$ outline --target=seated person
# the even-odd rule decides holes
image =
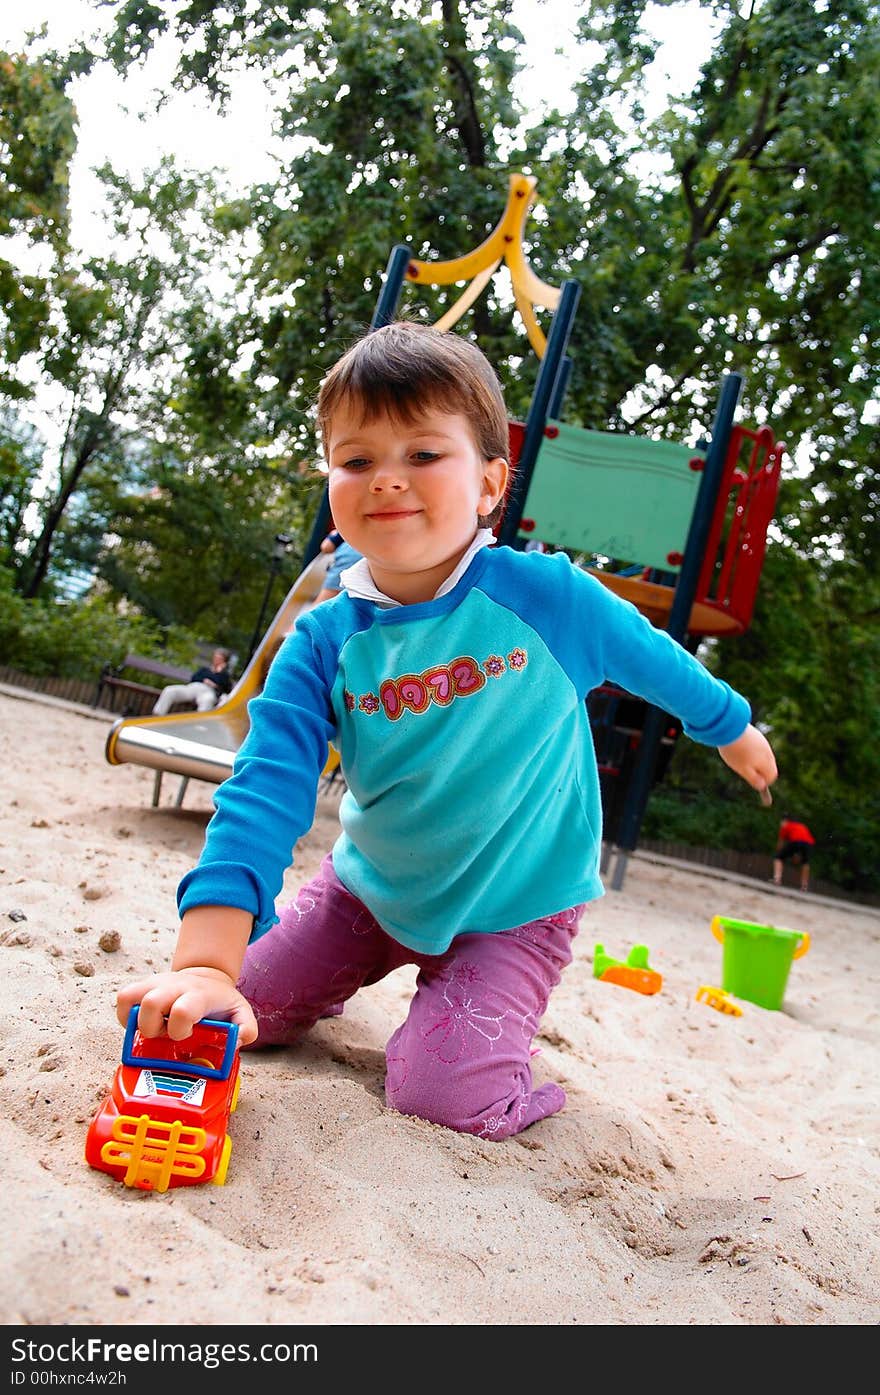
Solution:
[[[321,588],[313,600],[301,609],[307,610],[338,595],[342,589],[341,572],[361,559],[361,554],[345,542],[340,534],[334,529],[321,541],[320,552],[334,554]],[[281,647],[286,636],[296,623],[295,618],[285,633],[278,636],[271,645],[264,657],[262,666],[261,689],[265,681],[270,667]]]
[[[344,541],[339,531],[333,530],[323,540],[320,546],[322,552],[330,552],[334,554],[322,587],[314,600],[316,605],[339,594],[342,588],[341,577],[342,571],[351,566],[361,558],[361,554]]]
[[[163,688],[152,710],[154,715],[166,715],[173,705],[186,702],[195,702],[197,711],[202,712],[212,709],[220,698],[231,690],[232,682],[228,667],[230,652],[218,647],[213,654],[210,667],[201,667],[193,673],[189,682],[185,684],[170,684]]]

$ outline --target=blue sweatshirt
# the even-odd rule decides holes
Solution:
[[[425,603],[388,608],[343,594],[300,617],[273,663],[263,693],[249,704],[250,728],[228,779],[218,788],[201,861],[180,883],[179,911],[206,904],[234,906],[254,914],[254,939],[276,922],[275,903],[296,842],[312,825],[318,781],[331,743],[338,749],[348,788],[340,804],[341,833],[333,848],[334,871],[391,936],[410,949],[438,955],[462,932],[498,932],[600,896],[601,809],[598,775],[585,701],[590,691],[608,679],[679,717],[688,736],[707,745],[724,745],[741,736],[751,718],[748,703],[673,640],[561,553],[550,555],[494,547],[481,549],[450,593]]]

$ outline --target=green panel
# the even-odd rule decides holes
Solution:
[[[535,519],[535,528],[521,535],[555,545],[669,571],[679,570],[667,560],[670,553],[683,554],[701,477],[689,464],[696,451],[676,443],[620,434],[596,432],[554,422],[559,434],[542,441],[523,513],[525,519]]]

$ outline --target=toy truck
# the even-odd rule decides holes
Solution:
[[[136,1004],[129,1014],[121,1057],[111,1088],[88,1128],[84,1159],[94,1168],[108,1172],[129,1187],[164,1193],[168,1188],[210,1181],[218,1185],[225,1184],[232,1144],[227,1131],[228,1118],[238,1105],[239,1081],[238,1025],[202,1018],[188,1038],[175,1042],[168,1037],[144,1038],[137,1026],[139,1008]]]

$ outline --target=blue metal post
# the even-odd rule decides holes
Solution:
[[[381,327],[391,322],[395,317],[401,291],[409,264],[412,258],[411,250],[406,244],[398,244],[393,247],[387,264],[385,276],[370,325],[371,330]]]
[[[511,486],[502,525],[498,537],[499,544],[517,546],[517,535],[528,491],[552,402],[557,410],[562,397],[556,390],[580,294],[580,285],[574,281],[565,281],[562,286],[560,299],[554,315],[544,355],[541,361],[527,418],[522,448]]]
[[[566,355],[562,360],[552,396],[548,406],[547,417],[552,420],[558,420],[561,414],[562,406],[567,390],[572,368],[572,359]]]
[[[743,384],[742,375],[731,373],[724,378],[705,462],[686,542],[684,556],[675,590],[667,631],[675,639],[681,642],[685,637],[717,499],[737,407]]]

